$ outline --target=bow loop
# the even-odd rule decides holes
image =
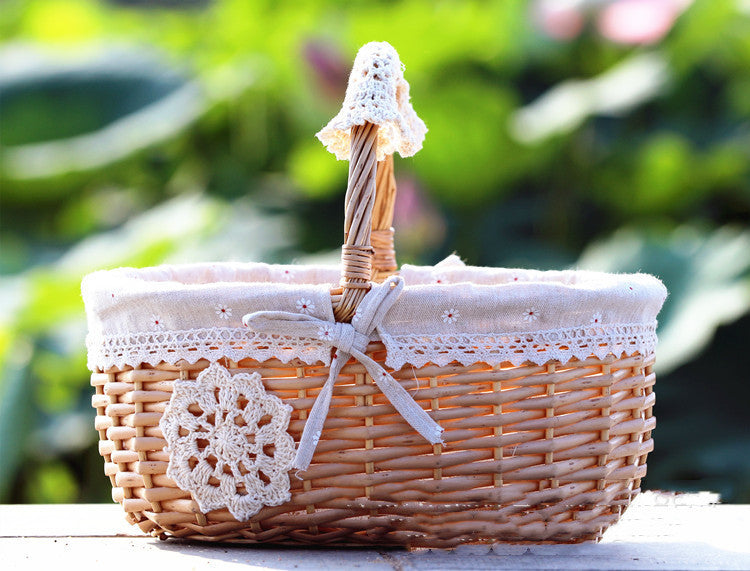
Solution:
[[[352,320],[353,324],[357,330],[369,336],[382,321],[389,310],[397,300],[404,286],[404,280],[399,276],[391,276],[378,286],[374,286],[371,290],[360,303]]]
[[[418,405],[404,388],[375,361],[366,354],[370,334],[379,327],[387,312],[397,300],[404,285],[402,277],[392,276],[380,285],[374,285],[359,305],[353,323],[330,322],[305,314],[276,311],[263,311],[245,315],[242,323],[257,332],[318,339],[339,350],[331,361],[329,375],[311,410],[300,439],[294,467],[300,470],[307,470],[322,433],[322,429],[329,410],[335,381],[343,365],[353,355],[365,368],[383,393],[408,423],[432,444],[441,442],[442,428]]]
[[[260,311],[244,315],[242,319],[243,324],[250,329],[257,332],[270,333],[284,335],[290,335],[298,337],[316,338],[319,337],[318,332],[322,323],[327,323],[315,317],[306,314],[276,311]]]

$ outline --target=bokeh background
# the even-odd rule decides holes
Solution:
[[[750,502],[750,380],[746,363],[750,334],[750,2],[745,0],[622,0],[314,2],[134,0],[4,0],[0,19],[0,502],[107,502],[111,491],[97,450],[84,352],[85,322],[79,287],[82,275],[101,268],[206,260],[239,260],[277,262],[335,260],[340,242],[347,166],[326,152],[313,136],[338,110],[355,50],[366,41],[389,40],[402,54],[415,108],[430,128],[423,150],[414,159],[398,160],[397,245],[400,262],[431,264],[456,251],[470,264],[550,269],[570,267],[651,272],[664,280],[671,294],[660,318],[655,446],[645,488],[718,491],[727,502]]]

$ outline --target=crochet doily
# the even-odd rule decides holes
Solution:
[[[293,462],[295,452],[294,441],[287,431],[292,409],[277,397],[265,392],[259,373],[231,375],[225,367],[215,363],[200,373],[196,380],[179,380],[174,383],[172,396],[160,422],[170,456],[167,474],[182,489],[190,491],[202,512],[225,508],[239,521],[245,521],[258,513],[263,506],[278,506],[291,498],[288,472]]]
[[[362,47],[357,54],[350,76],[342,109],[316,136],[340,160],[349,159],[351,140],[351,127],[369,122],[379,126],[377,142],[377,160],[380,161],[397,150],[402,157],[412,156],[421,149],[427,129],[424,123],[416,114],[410,102],[409,85],[404,78],[403,69],[397,51],[388,42],[371,42]]]

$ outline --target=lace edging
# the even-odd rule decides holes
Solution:
[[[136,366],[142,363],[154,366],[162,362],[173,365],[182,360],[192,364],[202,359],[214,362],[224,358],[236,361],[246,358],[252,358],[259,361],[275,358],[285,362],[298,359],[310,365],[320,362],[330,365],[330,348],[319,340],[252,332],[245,328],[233,328],[227,327],[184,330],[143,332],[120,335],[100,335],[89,333],[86,339],[88,354],[88,366],[90,370],[106,370],[112,367]]]
[[[486,334],[423,334],[391,335],[383,331],[380,336],[387,349],[387,365],[397,371],[408,363],[418,368],[432,362],[440,367],[455,361],[465,366],[484,361],[493,366],[507,361],[516,366],[528,361],[541,365],[550,360],[566,362],[572,358],[584,359],[593,355],[600,359],[611,353],[617,355],[639,353],[646,355],[654,352],[656,345],[656,321],[648,324],[641,323],[576,327],[524,333]],[[236,361],[246,358],[262,361],[273,358],[286,362],[296,359],[310,365],[317,363],[330,364],[330,349],[321,340],[254,332],[244,328],[207,328],[176,331],[156,331],[117,335],[99,335],[90,333],[87,337],[88,365],[91,370],[106,370],[112,367],[137,366],[142,363],[154,366],[162,362],[174,365],[181,359],[193,364],[202,358],[213,362],[226,358]]]
[[[595,326],[583,326],[525,333],[493,334],[428,334],[390,335],[384,332],[381,336],[388,353],[386,364],[395,370],[400,370],[406,363],[420,368],[430,362],[441,367],[455,361],[465,366],[480,362],[495,366],[507,361],[516,366],[528,362],[540,365],[550,360],[557,360],[564,363],[573,358],[584,359],[593,355],[600,359],[611,353],[617,356],[638,353],[646,355],[654,353],[657,341],[655,321],[649,324],[642,323]]]

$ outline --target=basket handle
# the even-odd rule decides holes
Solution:
[[[373,222],[377,191],[377,140],[378,126],[366,121],[362,126],[354,125],[351,129],[351,149],[348,182],[345,200],[344,239],[341,257],[341,287],[332,291],[335,319],[341,322],[350,322],[359,304],[366,294],[375,275],[384,278],[395,269],[395,254],[392,247],[392,231],[390,227],[395,191],[395,183],[391,188],[392,168],[388,177],[386,171],[381,177],[383,188],[391,193],[383,192],[379,204],[377,219],[379,226],[373,237]],[[379,247],[378,268],[373,269],[373,262],[376,257],[372,237]],[[381,228],[387,222],[387,228]]]
[[[378,162],[376,176],[376,193],[372,219],[371,243],[374,251],[373,264],[373,282],[382,283],[386,278],[397,273],[398,269],[394,244],[394,233],[393,222],[396,192],[396,183],[394,174],[393,155],[389,153],[383,161]]]
[[[421,148],[427,128],[410,105],[409,86],[403,76],[403,67],[394,48],[386,42],[370,42],[360,49],[355,59],[341,112],[328,123],[317,135],[323,144],[340,159],[350,159],[345,206],[344,238],[340,287],[331,290],[335,320],[349,323],[373,281],[380,282],[397,271],[392,226],[396,187],[393,172],[393,154],[396,150],[404,157],[413,155]]]

